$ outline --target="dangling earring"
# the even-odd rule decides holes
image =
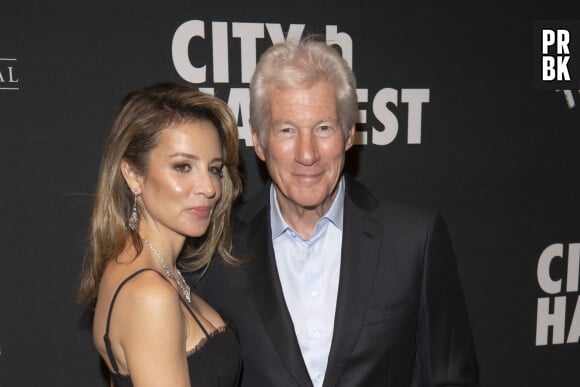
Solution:
[[[136,231],[139,220],[139,215],[137,209],[137,195],[135,192],[134,197],[134,201],[132,211],[130,216],[128,220],[128,226],[131,230]]]

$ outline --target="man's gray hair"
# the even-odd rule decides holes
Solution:
[[[309,87],[320,81],[329,82],[335,88],[338,123],[346,139],[350,129],[358,120],[358,107],[356,91],[356,80],[351,68],[335,48],[323,42],[307,38],[297,42],[287,42],[275,44],[265,51],[258,62],[250,84],[250,123],[253,131],[257,132],[258,138],[261,146],[265,147],[265,134],[271,123],[271,114],[268,94],[273,88],[289,89],[294,88]]]

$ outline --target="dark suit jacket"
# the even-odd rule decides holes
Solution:
[[[477,374],[471,333],[452,249],[444,223],[435,211],[427,211],[394,203],[370,191],[353,179],[347,177],[345,202],[341,268],[333,338],[323,387],[416,386],[477,386]],[[299,347],[285,302],[275,263],[269,218],[268,184],[260,193],[240,208],[233,217],[235,255],[250,262],[236,268],[227,266],[221,259],[214,259],[197,289],[205,299],[226,317],[231,318],[238,332],[244,361],[242,386],[249,387],[290,386],[312,386]]]

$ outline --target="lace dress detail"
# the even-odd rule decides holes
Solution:
[[[233,387],[238,385],[241,368],[241,355],[237,336],[232,324],[228,322],[223,326],[209,333],[203,326],[188,303],[178,294],[180,299],[206,336],[187,353],[187,359],[191,384],[200,387]],[[165,280],[162,274],[153,269],[141,269],[128,277],[118,287],[113,297],[109,310],[104,338],[105,345],[109,359],[114,371],[110,373],[115,387],[133,387],[130,375],[120,374],[116,360],[114,356],[109,338],[110,319],[115,301],[120,290],[128,281],[140,273],[149,270],[156,272]]]
[[[218,328],[211,332],[207,333],[205,338],[203,338],[191,349],[186,352],[188,358],[191,354],[192,355],[198,351],[211,339],[215,336],[222,334],[228,330],[229,329],[233,329],[233,328],[228,322],[227,324]]]

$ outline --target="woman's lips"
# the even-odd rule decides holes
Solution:
[[[211,215],[212,207],[210,206],[195,206],[197,207],[192,207],[188,209],[188,212],[197,217],[205,219],[210,217],[209,216]]]

